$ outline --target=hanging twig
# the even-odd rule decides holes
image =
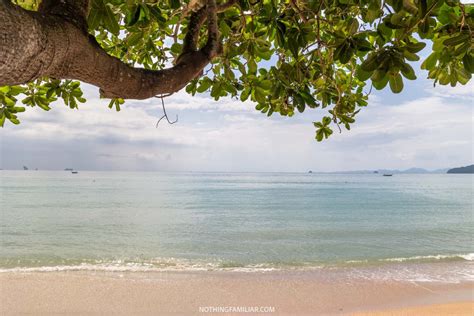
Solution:
[[[165,95],[155,96],[156,98],[160,98],[162,102],[163,116],[158,120],[156,124],[156,128],[158,128],[158,126],[161,120],[165,118],[170,125],[174,124],[178,122],[178,115],[176,115],[176,120],[174,121],[170,121],[167,114],[164,102],[164,98],[169,96],[173,94],[172,93]]]

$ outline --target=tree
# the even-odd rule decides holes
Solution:
[[[406,79],[413,80],[417,77],[411,63],[420,59],[419,54],[430,41],[431,52],[421,65],[435,84],[467,84],[474,70],[474,48],[473,44],[474,8],[454,0],[224,0],[145,0],[141,1],[119,0],[0,0],[0,126],[6,119],[15,124],[20,123],[16,114],[26,109],[17,103],[49,110],[50,103],[60,98],[72,109],[78,108],[78,102],[84,102],[79,80],[97,86],[103,98],[112,98],[109,107],[119,109],[125,99],[142,99],[173,94],[183,88],[191,94],[208,92],[216,100],[227,95],[244,101],[250,99],[256,103],[256,109],[269,116],[276,112],[284,116],[292,116],[309,108],[325,108],[328,114],[319,122],[313,122],[316,128],[316,139],[320,141],[332,134],[332,125],[349,129],[361,107],[366,106],[369,90],[389,87],[393,93],[401,93]]]

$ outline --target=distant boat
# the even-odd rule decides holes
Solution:
[[[27,166],[23,166],[23,170],[29,170]]]
[[[380,173],[377,171],[372,172],[375,174],[376,174]]]
[[[393,174],[383,174],[384,177],[389,177],[393,176]]]
[[[313,173],[310,169],[308,172],[309,174]]]
[[[78,171],[71,171],[72,174],[78,174]]]
[[[65,168],[64,171],[73,171],[73,168]]]

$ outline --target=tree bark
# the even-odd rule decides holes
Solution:
[[[187,83],[200,74],[206,65],[219,53],[220,47],[217,24],[217,8],[214,0],[208,0],[206,7],[193,14],[190,19],[198,22],[196,28],[190,30],[186,37],[193,42],[185,43],[183,53],[178,59],[176,65],[171,68],[155,71],[132,67],[109,55],[100,47],[93,37],[87,34],[85,26],[85,17],[88,11],[88,0],[44,0],[38,12],[27,11],[11,4],[9,0],[0,0],[0,86],[24,84],[33,80],[44,77],[59,79],[73,79],[82,81],[99,87],[103,98],[146,99],[156,95],[173,93],[183,88]],[[199,29],[207,18],[208,38],[206,45],[198,50],[196,46]]]

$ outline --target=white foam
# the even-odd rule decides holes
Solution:
[[[443,255],[434,255],[418,256],[406,257],[392,258],[380,259],[377,261],[398,262],[414,261],[425,260],[435,260],[454,259],[458,258],[463,259],[469,261],[474,261],[474,253],[467,253],[469,254],[465,254]]]
[[[466,260],[470,261],[474,261],[474,253],[468,253],[470,254],[460,255],[458,256]]]
[[[113,265],[87,264],[83,264],[79,265],[69,265],[53,266],[31,267],[18,267],[12,268],[0,269],[0,273],[15,272],[21,272],[25,273],[32,272],[55,272],[78,271],[94,271],[117,272],[137,272],[172,271],[185,270],[204,271],[209,269],[194,267],[189,267],[185,269],[177,267],[155,267],[147,265],[141,264]]]
[[[165,260],[155,260],[151,262],[144,263],[124,262],[121,260],[105,263],[101,260],[94,263],[84,263],[77,265],[37,266],[39,267],[22,267],[6,268],[0,269],[0,273],[17,272],[27,273],[40,272],[56,272],[79,271],[92,271],[115,272],[154,272],[177,271],[228,271],[251,272],[262,272],[282,270],[269,264],[257,264],[241,266],[235,266],[231,265],[227,266],[218,261],[214,262],[193,262],[185,260],[179,260],[172,258],[168,258]]]
[[[130,272],[154,272],[177,271],[226,271],[249,272],[263,272],[278,271],[299,270],[304,271],[325,268],[329,269],[333,267],[337,268],[338,265],[317,265],[314,263],[306,263],[294,266],[290,265],[277,265],[268,263],[241,265],[236,265],[217,260],[211,262],[201,261],[193,261],[184,259],[170,258],[156,258],[146,262],[129,262],[122,260],[109,261],[109,262],[99,260],[97,261],[78,264],[66,264],[54,266],[20,267],[6,268],[0,269],[0,273],[17,272],[55,272],[78,271]],[[469,253],[465,254],[445,255],[435,255],[404,257],[380,259],[376,261],[389,263],[400,262],[410,262],[440,260],[459,259],[469,261],[474,261],[474,253]],[[371,260],[350,260],[345,262],[347,264],[366,264],[371,262]],[[472,273],[466,273],[471,277]]]

